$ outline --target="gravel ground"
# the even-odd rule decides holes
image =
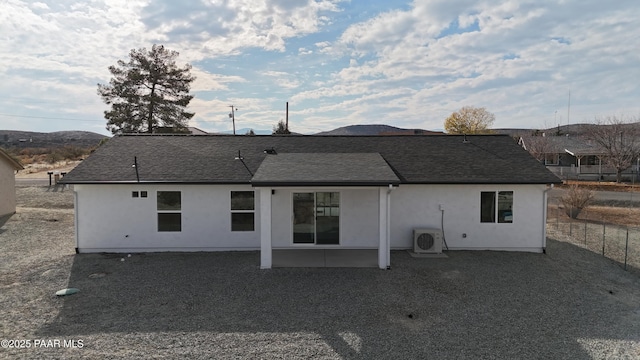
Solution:
[[[135,254],[121,262],[121,256],[106,254],[74,255],[73,222],[70,192],[48,192],[41,188],[18,188],[19,212],[0,229],[0,300],[0,339],[30,340],[30,348],[0,348],[0,358],[205,358],[428,359],[563,359],[640,358],[640,279],[607,259],[573,244],[549,239],[547,254],[452,251],[446,259],[414,259],[405,252],[392,253],[392,271],[373,269],[306,268],[259,270],[258,252]],[[53,293],[64,287],[79,287],[79,294],[58,298]],[[64,347],[64,340],[76,340],[76,348]],[[37,203],[49,204],[52,209],[42,209]]]

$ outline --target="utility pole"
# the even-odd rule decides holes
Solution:
[[[288,102],[286,102],[286,119],[285,128],[288,133],[288,121],[289,109]]]
[[[568,106],[567,125],[571,124],[570,123],[570,112],[571,96],[570,89],[569,89]]]
[[[233,105],[230,105],[231,109],[231,113],[229,115],[230,118],[232,118],[233,128],[233,135],[236,135],[235,122],[235,118],[234,107]],[[235,109],[236,111],[237,109],[237,108]]]

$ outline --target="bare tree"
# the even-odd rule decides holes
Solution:
[[[534,136],[523,138],[524,144],[524,148],[533,156],[539,161],[544,164],[545,162],[546,155],[552,153],[552,145],[550,141],[547,136],[534,135]]]
[[[614,116],[608,116],[604,118],[596,118],[596,124],[588,127],[587,134],[587,138],[593,141],[603,149],[604,153],[604,163],[616,169],[616,181],[620,183],[623,171],[631,167],[640,154],[640,123],[637,117],[626,119],[622,117]]]

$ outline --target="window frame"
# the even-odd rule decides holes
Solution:
[[[555,153],[546,153],[544,159],[544,164],[547,165],[559,165],[559,154]]]
[[[230,232],[252,232],[256,231],[255,210],[256,204],[255,191],[251,190],[232,190],[229,197],[230,201]],[[250,206],[243,206],[243,201],[234,201],[234,194],[239,194],[241,193],[251,193],[252,199]],[[251,214],[252,223],[250,224],[240,223],[234,222],[234,217],[237,218],[247,217],[247,214]]]
[[[294,246],[340,246],[342,239],[341,235],[343,230],[341,210],[342,204],[342,192],[337,190],[313,191],[305,191],[301,190],[291,192],[291,207],[292,211],[291,236],[291,244]],[[319,230],[319,221],[326,225],[330,217],[337,218],[337,232],[335,236],[328,239],[324,235],[329,232],[325,231]],[[301,225],[311,225],[305,220],[299,220],[309,218],[313,221],[312,232],[306,231],[297,231],[296,226]],[[312,202],[311,210],[306,206],[297,207],[298,203],[305,203]],[[299,199],[295,195],[312,195],[311,199]],[[309,239],[305,239],[305,234],[311,235]]]
[[[182,192],[180,191],[173,191],[175,190],[167,191],[160,190],[156,192],[156,202],[157,224],[157,232],[182,232]],[[160,197],[162,193],[178,193],[178,203],[176,208],[170,204],[163,203],[161,209]],[[168,216],[166,215],[179,216],[178,221],[176,227],[176,223],[167,223],[162,221],[163,217],[165,220]],[[166,205],[170,205],[167,208]]]
[[[513,205],[515,192],[512,190],[497,190],[493,191],[481,191],[480,198],[480,223],[490,223],[509,224],[513,223]],[[487,203],[489,198],[493,199],[491,203]],[[491,211],[490,215],[487,211]]]

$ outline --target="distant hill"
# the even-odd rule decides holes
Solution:
[[[502,134],[506,134],[515,137],[532,135],[542,133],[552,136],[562,135],[563,136],[583,136],[587,134],[590,124],[580,123],[582,124],[574,124],[557,126],[546,129],[516,129],[510,128],[492,129],[495,133]],[[625,125],[631,127],[640,127],[640,122],[636,123],[632,123]],[[609,126],[607,125],[599,125],[602,126]]]
[[[82,131],[60,131],[47,133],[11,130],[0,130],[0,146],[7,148],[17,147],[20,148],[52,148],[61,147],[69,145],[83,148],[92,147],[98,145],[103,138],[106,138],[106,136],[92,132]]]
[[[351,125],[328,131],[320,132],[313,135],[342,135],[355,136],[378,135],[424,135],[443,134],[442,132],[438,132],[420,129],[407,129],[381,124],[372,124],[370,125]]]

